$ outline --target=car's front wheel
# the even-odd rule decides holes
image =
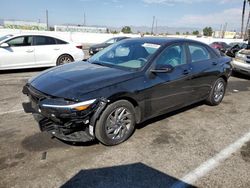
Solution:
[[[133,132],[134,131],[135,123],[135,113],[133,105],[129,102],[125,100],[121,100],[113,103],[108,106],[107,107],[102,114],[96,124],[95,131],[95,135],[98,140],[105,145],[112,146],[112,145],[116,145],[123,142],[129,138]]]
[[[226,83],[224,79],[222,78],[218,78],[214,83],[214,84],[207,99],[206,98],[206,102],[210,105],[214,106],[220,104],[225,94],[226,88]]]
[[[61,65],[75,61],[73,59],[70,55],[66,54],[63,54],[65,55],[60,55],[62,56],[58,57],[56,64],[57,66],[60,65]]]

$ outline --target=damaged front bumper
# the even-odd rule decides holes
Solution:
[[[101,113],[105,107],[108,101],[102,98],[100,99],[95,99],[84,101],[76,101],[68,100],[61,98],[56,98],[52,96],[47,95],[37,90],[28,84],[23,87],[23,93],[29,96],[29,102],[23,104],[23,108],[26,113],[32,113],[35,119],[38,123],[41,131],[45,131],[49,132],[54,136],[60,139],[65,141],[76,142],[87,142],[95,139],[94,130],[94,126]]]

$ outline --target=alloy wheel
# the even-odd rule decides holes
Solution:
[[[224,83],[221,81],[219,81],[216,85],[214,91],[214,100],[215,102],[219,102],[223,97],[224,96],[225,88]]]
[[[132,120],[131,119],[131,114],[128,109],[124,107],[121,107],[116,109],[108,116],[105,128],[106,134],[110,139],[115,140],[119,140],[125,137],[129,131],[130,129]]]

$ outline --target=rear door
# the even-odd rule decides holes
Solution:
[[[34,36],[34,40],[35,54],[36,63],[41,66],[52,66],[56,65],[56,60],[59,55],[60,55],[63,45],[57,44],[57,42],[55,38],[46,36]]]
[[[202,98],[206,97],[211,89],[211,86],[213,82],[217,77],[218,73],[217,74],[219,64],[218,63],[218,57],[209,50],[205,45],[198,43],[187,43],[186,45],[188,53],[189,58],[189,62],[191,66],[192,72],[191,77],[191,81],[193,88],[192,100],[199,100]]]
[[[0,48],[0,69],[9,69],[22,68],[26,68],[35,66],[34,48],[32,45],[32,36],[20,36],[7,40],[6,43],[10,46],[5,48]]]

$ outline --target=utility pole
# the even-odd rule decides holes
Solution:
[[[49,30],[49,26],[48,17],[48,10],[46,10],[46,22],[47,30]]]
[[[82,25],[86,26],[86,15],[84,10],[84,24]]]
[[[250,10],[249,12],[247,22],[245,30],[244,39],[244,40],[248,38],[249,37],[248,34],[249,36],[248,31],[250,19]]]
[[[241,29],[241,34],[240,38],[243,38],[243,34],[244,22],[245,12],[246,0],[244,0],[243,5],[242,16]]]
[[[156,18],[156,23],[155,32],[157,36],[158,30],[158,20]]]
[[[226,22],[223,27],[223,33],[222,31],[223,35],[222,33],[222,38],[224,38],[226,30],[227,30],[227,22]]]
[[[154,28],[155,16],[153,16],[153,19],[151,31],[151,35],[155,34],[154,33]]]
[[[222,23],[220,26],[219,38],[222,38],[222,34],[223,32],[222,27]]]

